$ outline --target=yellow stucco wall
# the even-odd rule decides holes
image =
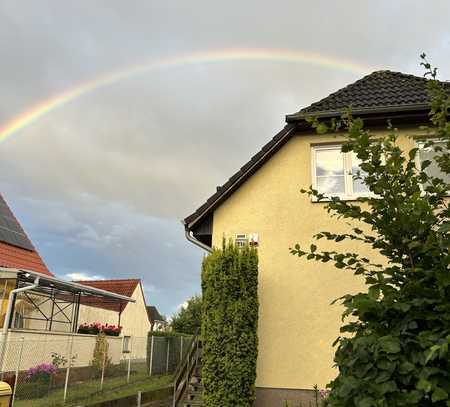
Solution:
[[[330,218],[324,209],[322,203],[313,203],[309,197],[300,193],[300,188],[308,188],[312,183],[311,166],[311,145],[337,141],[334,136],[296,135],[214,212],[213,233],[213,246],[220,246],[223,238],[232,238],[238,233],[259,233],[259,296],[260,304],[259,327],[259,352],[257,370],[257,387],[307,389],[316,384],[323,388],[335,375],[337,371],[332,368],[333,352],[332,343],[339,334],[342,309],[340,305],[329,306],[332,300],[344,294],[363,290],[363,282],[349,272],[334,269],[332,265],[312,262],[293,257],[288,250],[296,243],[309,247],[312,235],[323,230],[340,232],[349,230],[344,222]],[[342,241],[340,245],[341,250],[356,250],[370,257],[369,249]],[[321,240],[317,246],[329,250],[333,245]],[[410,143],[403,137],[399,142],[406,146]]]

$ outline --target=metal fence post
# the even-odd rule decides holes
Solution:
[[[128,360],[127,377],[127,383],[129,383],[130,379],[131,363],[131,355],[130,353]]]
[[[138,391],[137,398],[137,407],[141,407],[141,398],[142,392],[140,391]]]
[[[68,388],[68,384],[70,371],[72,364],[72,357],[73,349],[74,335],[72,335],[71,338],[70,346],[69,351],[68,366],[66,370],[66,374],[65,381],[63,397],[64,402],[66,401]]]
[[[104,347],[103,359],[102,368],[101,380],[100,387],[100,391],[104,390],[103,389],[104,377],[106,361],[107,349],[105,345]]]
[[[20,366],[22,359],[23,350],[24,344],[24,337],[21,337],[20,340],[20,346],[19,355],[16,368],[15,375],[15,379],[13,392],[11,406],[15,405],[14,404],[16,391],[18,383],[18,379],[20,370]]]
[[[168,336],[167,340],[167,344],[166,357],[166,374],[168,374],[169,368],[169,363],[170,347],[170,339]]]
[[[183,350],[184,340],[183,336],[180,336],[180,363],[183,358]]]
[[[151,342],[150,357],[149,375],[151,376],[152,374],[153,363],[153,359],[154,341],[154,337],[152,334],[151,338]]]

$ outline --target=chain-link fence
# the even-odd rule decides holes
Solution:
[[[47,407],[85,399],[99,392],[119,389],[130,384],[149,380],[149,376],[170,373],[174,371],[177,361],[182,355],[182,351],[174,344],[164,347],[159,344],[167,338],[153,339],[153,351],[149,346],[150,342],[148,337],[116,337],[100,335],[62,335],[54,334],[34,335],[28,334],[21,338],[10,338],[6,343],[0,344],[0,351],[3,355],[3,364],[1,368],[1,377],[13,387],[13,407]],[[170,356],[170,352],[179,352],[179,357]],[[177,338],[180,347],[184,339]],[[163,369],[160,361],[166,361]]]
[[[149,334],[147,347],[148,351],[148,355],[147,359],[148,363],[148,370],[150,375],[155,375],[170,374],[174,373],[178,365],[184,356],[192,339],[192,336],[162,336]]]

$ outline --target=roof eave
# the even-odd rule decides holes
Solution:
[[[39,277],[40,281],[46,281],[50,283],[54,283],[75,290],[88,294],[97,295],[103,297],[112,298],[118,300],[129,302],[135,302],[135,300],[129,297],[111,292],[104,290],[91,287],[80,284],[59,279],[55,277],[33,271],[24,269],[10,268],[6,268],[0,267],[0,271],[2,271],[16,275],[21,274],[28,274],[31,276]]]
[[[376,106],[368,108],[350,109],[353,116],[363,116],[376,114],[408,112],[421,111],[426,111],[430,109],[429,104],[413,104],[409,105],[402,105],[380,106]],[[285,116],[286,122],[290,123],[302,121],[309,118],[333,118],[340,117],[349,109],[341,109],[339,110],[335,110],[312,112],[299,112]]]

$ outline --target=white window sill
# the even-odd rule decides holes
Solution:
[[[332,196],[338,198],[342,201],[358,201],[362,198],[376,198],[377,196],[373,194],[368,194],[364,195],[351,196],[347,195],[338,195]],[[310,202],[316,203],[320,203],[331,202],[331,198],[333,197],[325,198],[324,198],[320,200],[316,199],[318,198],[312,197]]]

